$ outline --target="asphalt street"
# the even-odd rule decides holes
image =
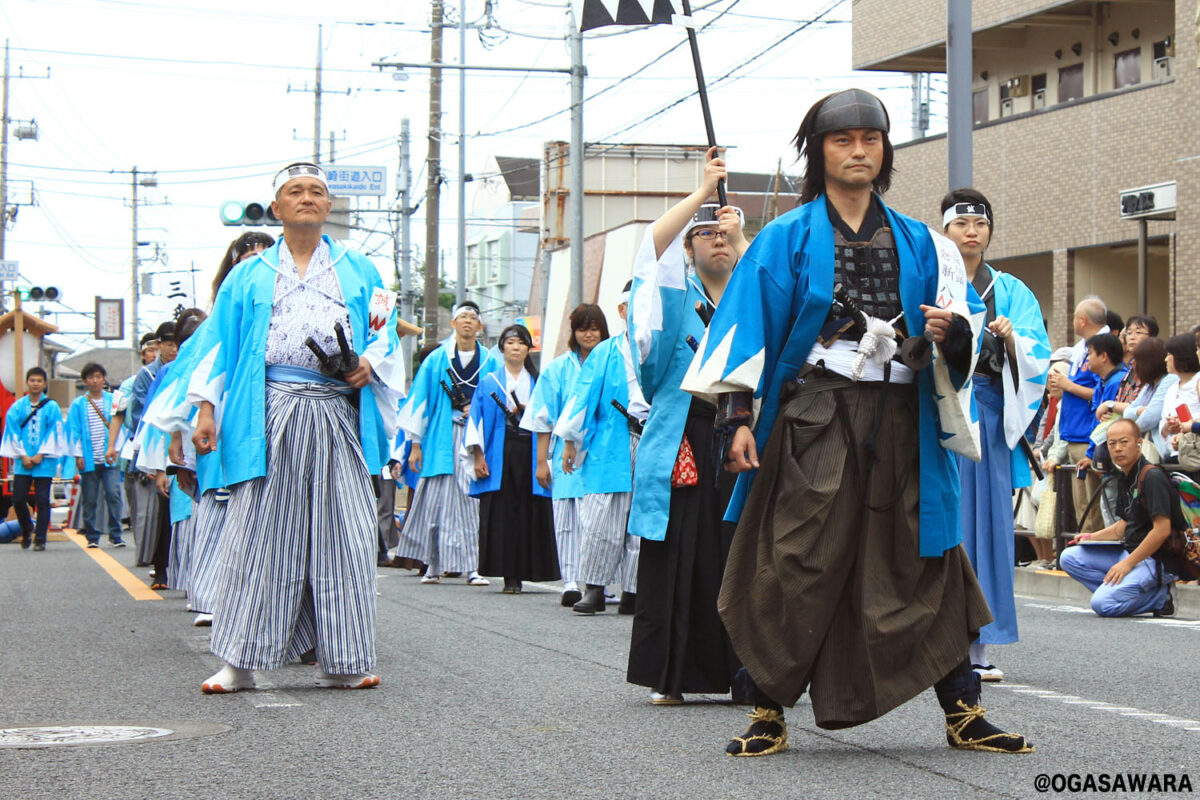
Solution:
[[[41,553],[0,545],[0,729],[34,726],[99,725],[150,726],[175,734],[139,742],[34,749],[0,746],[0,798],[553,798],[1019,798],[1087,795],[1069,790],[1038,792],[1038,776],[1167,775],[1200,783],[1200,694],[1194,690],[1200,621],[1097,618],[1081,605],[1034,597],[1018,598],[1022,642],[991,651],[1007,680],[983,693],[990,720],[1028,735],[1037,752],[1018,756],[953,751],[946,746],[942,718],[931,691],[874,723],[838,732],[817,729],[805,699],[788,713],[791,750],[779,756],[738,760],[723,755],[725,741],[745,727],[745,709],[716,696],[691,696],[683,707],[652,707],[644,690],[623,680],[631,619],[610,612],[587,619],[560,607],[553,587],[530,586],[522,596],[501,595],[499,581],[486,588],[468,587],[462,579],[421,586],[414,572],[379,570],[378,689],[347,692],[316,689],[313,667],[293,666],[260,677],[259,691],[205,697],[198,686],[219,664],[207,650],[207,629],[194,628],[178,591],[138,601],[74,541],[56,540]],[[133,567],[134,550],[101,550],[144,581],[146,570]],[[1109,792],[1106,796],[1175,796],[1168,793]]]

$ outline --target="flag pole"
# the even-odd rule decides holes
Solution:
[[[687,32],[697,83],[699,96],[706,132],[709,147],[718,147],[715,135],[704,75],[699,53],[697,36],[693,25],[688,24]],[[721,206],[728,205],[726,191],[725,182],[722,178],[718,183],[717,189],[718,199]],[[692,14],[689,0],[681,0],[683,15],[690,19]]]

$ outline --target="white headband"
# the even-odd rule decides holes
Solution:
[[[328,192],[328,182],[324,172],[319,166],[309,162],[301,162],[289,165],[278,172],[273,181],[273,194],[277,195],[284,185],[293,179],[301,177],[310,177],[318,180]]]
[[[991,216],[990,211],[986,205],[975,203],[958,203],[950,207],[944,212],[943,219],[943,230],[954,220],[961,217],[966,218],[984,218],[991,224]]]
[[[479,317],[480,315],[479,311],[474,306],[463,304],[454,307],[451,312],[451,319],[453,320],[462,314],[468,312],[472,313]]]
[[[624,304],[627,305],[629,301],[630,293],[629,291],[624,291],[619,296],[618,301],[618,305]]]

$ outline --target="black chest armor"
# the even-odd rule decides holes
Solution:
[[[899,315],[902,310],[899,288],[899,265],[891,228],[879,227],[868,242],[847,242],[840,230],[835,229],[834,285],[841,284],[850,298],[866,315],[889,321]]]

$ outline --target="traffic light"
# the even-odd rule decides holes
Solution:
[[[251,201],[230,200],[223,203],[220,209],[220,215],[223,226],[279,226],[282,222],[271,212],[270,203],[262,203]]]
[[[26,294],[26,299],[36,302],[58,302],[62,297],[61,291],[58,287],[52,286],[40,287],[39,285],[29,288]]]

